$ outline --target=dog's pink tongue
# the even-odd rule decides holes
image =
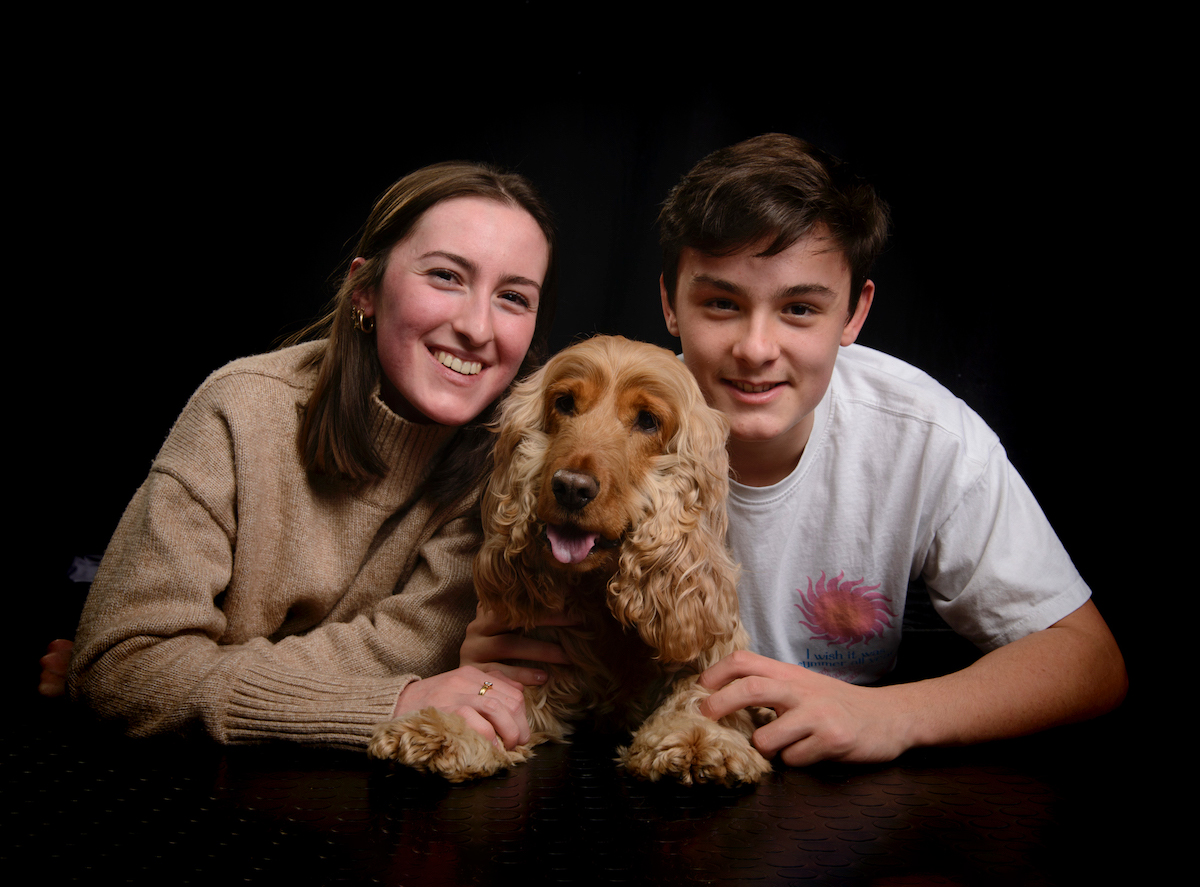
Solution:
[[[600,534],[580,531],[573,528],[559,526],[547,525],[547,536],[550,543],[553,555],[558,562],[565,564],[575,564],[584,560],[593,548]]]

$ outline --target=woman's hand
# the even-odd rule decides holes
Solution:
[[[53,697],[64,696],[67,674],[74,645],[72,641],[64,639],[56,639],[48,645],[46,654],[41,657],[40,662],[42,669],[38,687],[38,691],[42,696]]]
[[[715,692],[701,703],[700,713],[715,720],[752,705],[774,709],[778,718],[755,731],[752,742],[765,758],[779,757],[789,766],[801,766],[828,759],[859,762],[880,762],[892,760],[908,748],[902,716],[891,708],[892,697],[886,689],[858,686],[743,650],[730,655],[700,675],[700,685]]]
[[[397,717],[429,707],[461,715],[470,727],[492,742],[509,749],[529,741],[530,730],[526,716],[522,685],[500,674],[484,672],[474,667],[462,667],[442,674],[412,682],[399,694],[392,717]]]
[[[562,647],[555,643],[528,638],[513,626],[506,624],[480,605],[475,620],[468,625],[465,638],[460,650],[460,665],[474,667],[489,673],[501,673],[511,680],[527,686],[543,685],[547,678],[546,672],[535,668],[505,664],[507,660],[521,660],[563,665],[571,664]],[[576,620],[566,614],[559,614],[539,624],[550,626],[564,626],[577,624]]]

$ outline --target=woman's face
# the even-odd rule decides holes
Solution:
[[[444,200],[425,212],[408,236],[390,250],[384,276],[378,288],[356,290],[353,299],[365,316],[374,318],[382,377],[382,398],[394,412],[412,421],[458,426],[471,421],[509,386],[532,342],[541,290],[549,262],[549,245],[536,220],[521,208],[478,196]]]

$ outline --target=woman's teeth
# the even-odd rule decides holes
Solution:
[[[445,352],[440,351],[435,354],[435,358],[443,365],[459,373],[466,375],[471,375],[478,374],[482,368],[481,362],[469,361],[465,362],[456,357]]]

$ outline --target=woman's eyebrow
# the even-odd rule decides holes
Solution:
[[[421,255],[420,259],[439,257],[447,259],[459,265],[472,275],[478,274],[478,266],[472,261],[463,256],[442,250],[434,250]],[[524,285],[534,287],[540,294],[541,288],[540,283],[519,275],[508,275],[502,278],[501,282],[507,284]]]

